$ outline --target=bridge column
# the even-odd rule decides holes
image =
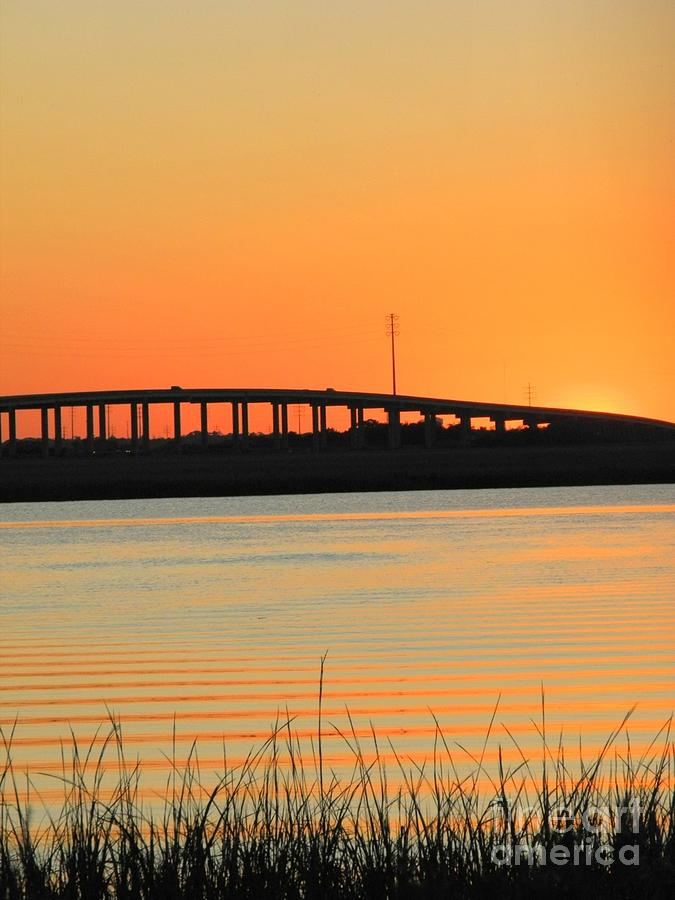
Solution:
[[[235,447],[239,445],[239,407],[237,402],[234,400],[231,404],[231,410],[232,426],[231,430],[232,442]]]
[[[311,408],[312,408],[312,448],[315,452],[319,450],[320,442],[319,408],[319,407],[314,403]]]
[[[55,453],[60,454],[62,447],[62,439],[63,435],[62,426],[62,412],[60,406],[55,406],[53,411],[54,415],[54,433]]]
[[[135,453],[138,449],[138,403],[130,403],[130,430],[131,450]]]
[[[105,442],[107,435],[106,408],[104,404],[99,404],[98,408],[99,430],[99,438],[101,443]]]
[[[8,436],[9,440],[8,455],[11,457],[15,457],[17,453],[16,422],[16,410],[12,408],[8,410],[8,426],[9,434]]]
[[[206,401],[202,401],[200,407],[201,442],[203,447],[208,446],[208,439],[209,435],[208,430],[208,405]]]
[[[48,457],[49,453],[49,410],[46,406],[41,409],[41,455],[44,457]]]
[[[281,445],[283,449],[288,449],[289,444],[288,435],[288,404],[284,402],[281,405]]]
[[[357,410],[357,447],[361,449],[365,447],[366,442],[365,417],[364,409],[360,406]]]
[[[181,424],[181,406],[180,401],[176,400],[173,404],[173,440],[175,445],[180,447],[182,441]]]
[[[401,446],[400,425],[400,410],[397,408],[390,408],[387,410],[388,420],[388,445],[389,449],[397,449]]]
[[[87,453],[92,454],[94,451],[94,409],[92,404],[88,404],[86,407],[86,447]]]
[[[280,449],[281,443],[280,434],[279,407],[279,403],[272,403],[272,424],[273,442],[276,449]]]
[[[247,450],[249,446],[249,417],[248,402],[242,400],[241,405],[241,435],[242,447]]]
[[[434,446],[436,438],[436,415],[432,412],[424,412],[424,443],[426,448],[430,448]]]
[[[357,413],[357,409],[354,407],[350,407],[350,445],[354,450],[358,445],[358,436]]]
[[[322,450],[327,448],[328,435],[327,432],[327,412],[325,404],[319,407],[320,434],[319,439],[319,445]]]
[[[526,416],[523,421],[529,430],[536,431],[539,423],[539,419],[535,417],[530,416]]]
[[[149,449],[150,437],[150,429],[149,406],[149,402],[143,402],[141,405],[142,431],[142,443],[143,449],[147,451]]]
[[[495,426],[495,432],[500,435],[503,435],[505,432],[505,419],[501,417],[492,417],[492,421]]]
[[[468,440],[471,436],[471,415],[463,414],[460,417],[461,436],[463,440]]]

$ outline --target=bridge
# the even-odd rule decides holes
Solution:
[[[651,418],[595,411],[400,395],[340,391],[329,388],[324,390],[272,389],[189,389],[173,386],[167,389],[101,391],[0,396],[0,433],[8,436],[4,449],[9,456],[17,455],[17,415],[23,411],[39,410],[41,414],[41,447],[43,456],[49,456],[51,442],[57,455],[63,444],[62,413],[63,408],[83,408],[86,412],[86,449],[91,453],[95,452],[96,440],[107,437],[107,414],[110,406],[128,407],[131,449],[135,452],[149,447],[152,405],[169,404],[173,407],[173,442],[178,447],[182,443],[181,411],[184,404],[197,404],[200,408],[201,443],[206,447],[209,442],[209,405],[230,403],[232,412],[232,438],[241,448],[247,448],[249,437],[249,407],[255,403],[270,407],[273,441],[278,450],[288,448],[288,406],[306,405],[311,411],[313,448],[319,452],[327,446],[326,412],[328,407],[343,407],[350,412],[350,443],[353,448],[364,447],[366,411],[385,411],[387,418],[388,447],[396,450],[401,444],[401,413],[417,413],[424,419],[425,446],[432,447],[436,436],[436,416],[448,415],[455,416],[466,435],[470,435],[473,418],[490,419],[497,432],[505,432],[507,422],[519,422],[530,429],[567,420],[582,420],[629,426],[650,426],[675,431],[675,423]],[[7,430],[1,429],[3,414],[7,421]]]

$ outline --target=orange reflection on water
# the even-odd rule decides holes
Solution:
[[[356,736],[367,743],[371,721],[384,747],[389,738],[404,757],[418,763],[429,756],[435,737],[434,712],[449,740],[478,753],[496,702],[501,694],[494,738],[485,755],[486,766],[496,763],[498,743],[504,743],[504,760],[519,761],[503,722],[529,759],[540,760],[540,691],[544,685],[549,733],[582,740],[589,756],[636,702],[630,737],[636,754],[646,748],[672,710],[675,682],[675,565],[673,549],[675,498],[667,487],[659,503],[650,488],[542,490],[512,494],[523,506],[477,491],[446,495],[427,495],[403,508],[396,495],[347,499],[298,498],[274,514],[274,498],[240,500],[238,514],[219,513],[218,500],[176,501],[171,511],[150,501],[127,504],[123,518],[116,503],[98,504],[95,519],[86,503],[55,508],[55,521],[30,521],[30,513],[5,515],[2,550],[6,575],[0,660],[0,726],[7,731],[19,717],[12,751],[17,766],[56,775],[60,767],[59,745],[71,725],[86,746],[110,708],[122,723],[129,757],[142,757],[146,796],[161,788],[168,770],[165,753],[175,739],[180,754],[198,739],[202,766],[218,768],[224,739],[232,762],[244,758],[250,746],[264,741],[279,716],[291,715],[301,744],[316,738],[319,656],[329,650],[323,694],[326,761],[348,769],[349,756],[330,724],[347,731],[346,706],[350,708]]]
[[[495,518],[558,516],[670,513],[675,512],[675,505],[658,505],[590,506],[562,507],[543,507],[500,509],[443,510],[358,513],[305,514],[240,516],[212,516],[110,519],[26,521],[22,522],[0,521],[0,528],[101,527],[194,525],[201,524],[257,524],[301,522],[358,521],[468,518]]]

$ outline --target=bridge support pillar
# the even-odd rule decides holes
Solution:
[[[141,405],[142,429],[142,442],[143,450],[146,451],[149,449],[150,437],[150,426],[149,403],[144,401]]]
[[[287,450],[289,445],[288,434],[288,403],[281,403],[281,443],[282,449]]]
[[[239,447],[239,406],[238,402],[234,401],[231,404],[232,432],[231,430],[232,438],[232,442],[235,447]]]
[[[92,454],[94,451],[94,443],[95,439],[94,430],[94,409],[92,404],[88,404],[86,407],[86,447],[87,453]]]
[[[208,405],[206,401],[202,401],[200,405],[200,417],[201,439],[201,443],[203,447],[207,447],[209,438],[208,427]]]
[[[63,435],[62,424],[62,414],[60,406],[55,406],[53,411],[54,415],[54,438],[55,452],[57,455],[61,453],[62,449],[62,439]]]
[[[352,449],[356,449],[358,446],[358,437],[357,410],[355,407],[350,407],[350,445]]]
[[[364,408],[360,407],[357,410],[357,448],[361,449],[365,447],[366,443],[365,416]]]
[[[44,457],[48,457],[49,453],[49,410],[46,406],[41,409],[41,455]]]
[[[463,440],[468,440],[471,436],[471,416],[465,414],[460,416],[460,420],[461,434]]]
[[[9,442],[8,453],[10,457],[15,457],[17,453],[16,421],[16,410],[11,408],[8,412],[8,428],[9,432],[8,439]]]
[[[241,439],[243,449],[248,449],[249,445],[249,415],[248,402],[242,400],[241,407]]]
[[[280,411],[278,403],[272,403],[272,425],[273,441],[275,449],[280,449],[281,443],[279,413]]]
[[[492,420],[495,426],[495,432],[500,435],[503,435],[505,432],[505,419],[500,417],[493,417]]]
[[[179,447],[182,443],[181,420],[181,406],[180,401],[176,400],[173,404],[173,440],[175,445]]]
[[[319,412],[319,408],[315,403],[312,407],[312,448],[314,451],[318,451],[320,446],[320,435]]]
[[[100,442],[104,443],[107,437],[107,425],[106,408],[105,404],[99,404],[98,409],[98,415],[99,437]]]
[[[130,430],[131,450],[135,453],[138,449],[138,440],[139,436],[138,429],[138,403],[130,403]]]
[[[400,410],[397,408],[391,408],[387,410],[388,420],[388,445],[389,449],[398,449],[401,445],[400,420]]]
[[[426,448],[430,448],[434,446],[436,438],[436,415],[432,412],[424,412],[424,443]]]
[[[325,405],[321,405],[319,408],[319,422],[320,432],[319,443],[320,449],[326,449],[328,440],[327,427],[327,410]]]

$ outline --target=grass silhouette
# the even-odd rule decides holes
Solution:
[[[196,743],[185,764],[176,763],[176,729],[165,792],[150,808],[139,796],[143,765],[126,759],[121,723],[112,715],[90,744],[81,748],[73,734],[68,752],[62,751],[62,799],[55,809],[44,803],[37,819],[31,803],[40,797],[12,763],[12,742],[16,728],[2,735],[5,761],[0,770],[0,899],[33,898],[184,900],[220,898],[393,898],[672,897],[675,889],[675,794],[672,781],[673,752],[668,721],[639,759],[633,757],[624,719],[592,762],[585,762],[580,748],[573,768],[567,762],[562,741],[549,745],[543,699],[541,721],[537,723],[545,756],[536,770],[522,753],[519,764],[506,768],[500,746],[496,773],[488,772],[483,760],[493,735],[496,707],[479,756],[470,756],[471,767],[460,775],[454,753],[437,722],[430,763],[401,758],[390,744],[396,772],[388,772],[374,729],[365,750],[347,711],[348,730],[339,733],[351,755],[351,774],[342,777],[325,767],[320,703],[317,736],[303,750],[290,716],[278,720],[268,739],[234,767],[227,766],[213,784],[204,783]],[[540,861],[503,864],[516,845]],[[541,862],[563,847],[571,856],[565,865]],[[639,856],[639,866],[621,863],[622,847]],[[585,847],[577,865],[572,862],[574,846]],[[626,753],[618,753],[616,740],[625,733]],[[111,757],[115,761],[114,785],[105,764]],[[489,792],[479,790],[479,779],[488,780]]]

